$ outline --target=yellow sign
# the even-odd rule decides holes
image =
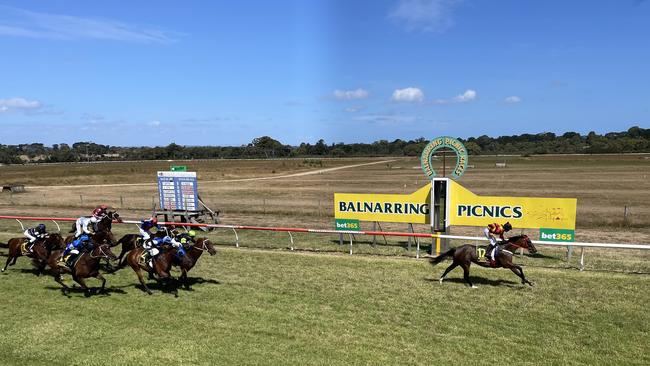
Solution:
[[[335,193],[334,197],[335,211],[335,219],[357,219],[363,221],[394,222],[427,224],[430,223],[430,197],[431,191],[430,184],[411,194],[357,194]]]
[[[448,225],[467,226],[485,226],[490,223],[496,222],[501,223],[509,221],[514,228],[540,228],[575,229],[577,199],[573,198],[507,197],[483,196],[476,195],[455,182],[448,179],[450,198]]]

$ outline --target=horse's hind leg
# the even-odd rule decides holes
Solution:
[[[142,271],[138,268],[139,269],[134,269],[136,273],[141,284],[145,290],[149,295],[152,295],[152,292],[148,287],[145,282],[144,278],[142,274]]]
[[[13,258],[15,262],[15,257],[13,257],[11,253],[9,254],[8,254],[5,266],[4,267],[2,270],[2,272],[6,271],[6,270]]]
[[[472,283],[469,276],[469,269],[470,265],[468,264],[462,263],[461,265],[463,269],[464,273],[464,279],[471,288],[477,288]]]
[[[442,283],[447,274],[452,270],[456,268],[456,267],[460,264],[454,261],[451,265],[447,267],[447,268],[442,275],[439,280],[439,281],[442,285]]]

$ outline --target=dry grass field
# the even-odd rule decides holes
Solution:
[[[241,247],[236,250],[233,231],[219,230],[207,234],[218,246],[219,255],[202,259],[192,273],[194,291],[182,291],[178,299],[154,286],[155,295],[145,296],[129,268],[107,276],[109,293],[85,298],[79,291],[66,298],[50,276],[35,277],[29,261],[23,258],[0,277],[0,289],[4,299],[0,304],[0,365],[114,365],[311,364],[315,365],[382,364],[456,364],[642,365],[650,363],[648,341],[650,320],[644,306],[649,302],[650,256],[647,251],[586,250],[586,272],[576,271],[578,255],[567,261],[564,248],[541,247],[539,255],[516,257],[536,287],[523,287],[509,271],[471,268],[478,291],[464,286],[460,270],[453,271],[442,286],[436,281],[446,264],[433,268],[424,260],[415,260],[404,239],[378,238],[378,246],[371,246],[371,238],[356,237],[353,256],[347,255],[348,245],[338,246],[338,236],[294,234],[294,251],[287,250],[289,238],[285,232],[239,232]],[[332,228],[333,192],[411,193],[426,184],[417,158],[356,159],[232,160],[17,166],[0,166],[0,183],[26,183],[26,194],[0,194],[0,214],[72,216],[87,214],[99,202],[116,207],[126,219],[146,217],[156,199],[155,171],[183,164],[199,173],[199,190],[204,199],[222,212],[223,224]],[[577,241],[650,243],[650,160],[647,155],[602,156],[473,157],[461,183],[477,194],[578,197]],[[20,234],[16,221],[0,220],[0,243]],[[479,235],[479,228],[454,228],[456,234]],[[115,225],[117,235],[136,231],[133,225]],[[404,225],[385,225],[384,229],[405,231]],[[506,168],[496,168],[494,163],[506,161]],[[624,220],[625,205],[631,214]],[[415,229],[427,233],[426,225]]]

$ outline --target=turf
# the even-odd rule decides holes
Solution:
[[[472,290],[462,283],[460,270],[453,271],[442,285],[436,281],[447,262],[433,268],[423,259],[318,254],[220,247],[218,256],[202,258],[192,273],[194,291],[181,291],[178,299],[157,289],[151,297],[142,292],[130,268],[108,276],[109,293],[85,298],[81,292],[73,292],[70,298],[64,297],[51,277],[35,277],[28,261],[23,258],[0,277],[2,321],[0,325],[0,363],[4,365],[115,365],[312,364],[316,365],[357,364],[538,364],[559,365],[582,364],[650,364],[648,339],[650,317],[644,307],[650,300],[650,278],[646,275],[533,267],[527,265],[525,274],[537,284],[532,288],[523,286],[510,271],[472,268],[472,275],[479,288]]]

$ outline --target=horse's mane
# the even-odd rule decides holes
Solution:
[[[526,236],[527,235],[516,235],[518,236],[513,236],[508,238],[507,242],[515,242]]]

